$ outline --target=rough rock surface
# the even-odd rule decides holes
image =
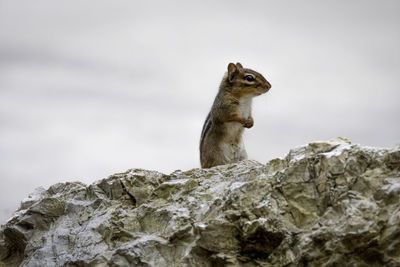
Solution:
[[[21,203],[21,207],[7,223],[0,228],[0,265],[11,266],[259,266],[400,266],[400,147],[385,149],[361,147],[339,138],[326,142],[316,142],[291,150],[284,159],[275,159],[265,165],[251,161],[205,169],[195,169],[187,171],[177,171],[169,175],[138,169],[114,175],[88,186],[78,182],[55,184],[47,190],[40,188]]]

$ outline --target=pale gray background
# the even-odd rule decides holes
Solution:
[[[87,183],[130,168],[144,168],[169,173],[176,169],[188,170],[199,166],[198,145],[201,128],[228,63],[237,61],[264,74],[273,86],[271,92],[255,99],[253,107],[255,126],[246,132],[245,140],[249,157],[264,163],[275,157],[283,157],[290,148],[316,140],[325,140],[339,136],[347,137],[355,143],[371,146],[394,146],[400,142],[399,114],[400,54],[400,1],[199,1],[53,1],[32,1],[0,0],[0,224],[6,219],[28,193],[38,186],[46,187],[60,181],[81,181]]]

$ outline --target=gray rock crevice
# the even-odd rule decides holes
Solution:
[[[324,142],[314,142],[291,150],[286,157],[272,160],[266,164],[248,161],[206,169],[179,170],[167,175],[158,172],[139,169],[132,169],[88,185],[78,182],[58,183],[47,189],[39,188],[25,199],[9,221],[0,227],[0,265],[11,266],[400,266],[400,147],[388,149],[364,147],[350,143],[347,139],[339,138]]]

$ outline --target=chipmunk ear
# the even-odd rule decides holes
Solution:
[[[243,67],[241,63],[237,62],[236,65],[239,69],[243,69]]]
[[[237,66],[233,63],[229,63],[228,68],[228,78],[229,82],[232,82],[235,76],[238,72],[238,70]]]

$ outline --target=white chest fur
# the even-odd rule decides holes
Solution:
[[[243,149],[243,144],[241,136],[244,129],[243,125],[238,122],[230,122],[225,124],[225,131],[226,133],[225,138],[225,142],[227,147],[224,148],[229,156],[233,153],[229,150],[235,150],[235,151]],[[238,110],[238,115],[247,119],[251,115],[251,111],[252,97],[240,98]]]
[[[239,104],[239,112],[240,116],[241,116],[247,119],[250,115],[251,113],[252,97],[250,96],[248,97],[244,97],[240,99]]]

